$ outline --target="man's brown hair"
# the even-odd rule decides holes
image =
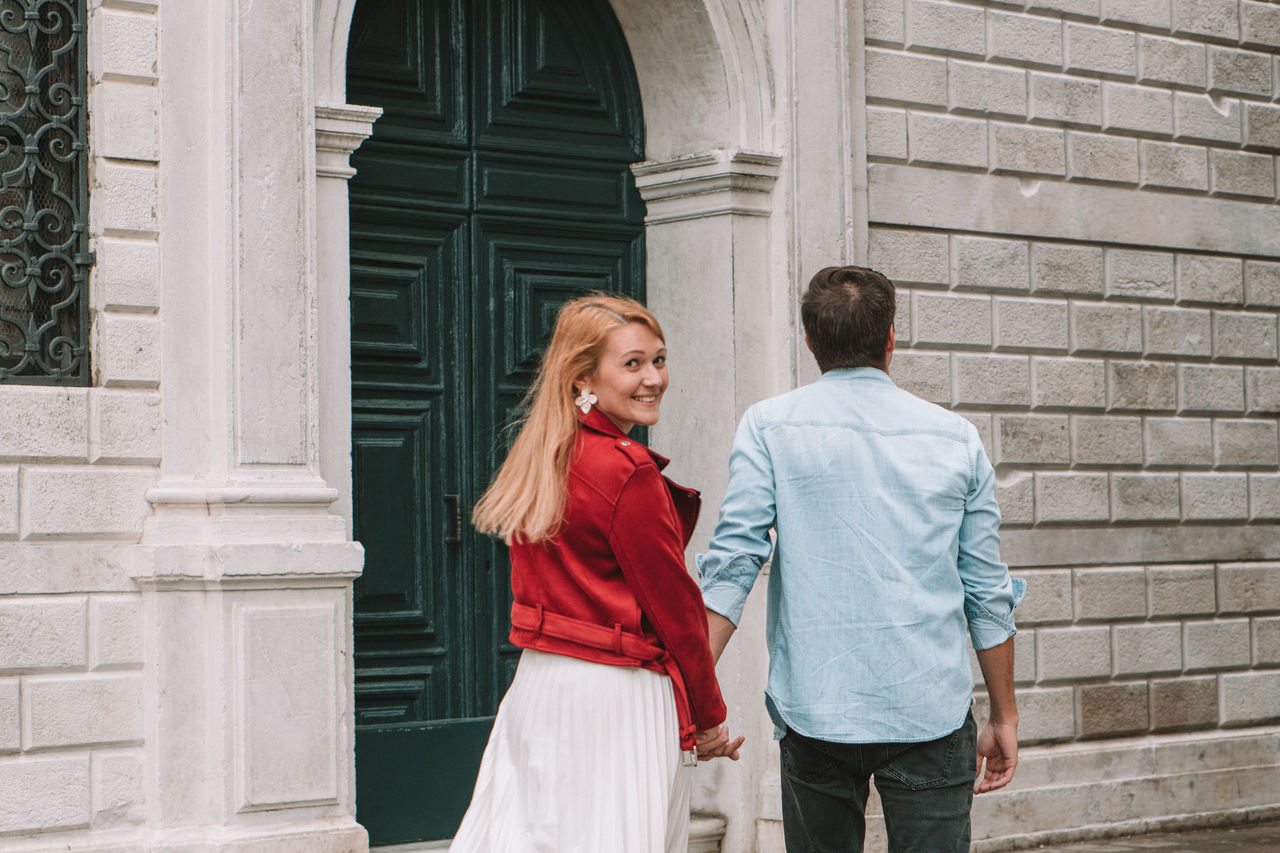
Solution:
[[[802,324],[821,372],[840,368],[867,367],[885,368],[888,341],[896,310],[895,288],[892,282],[879,272],[861,266],[826,267],[814,275],[801,301]]]

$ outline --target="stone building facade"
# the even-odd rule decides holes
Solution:
[[[1280,195],[1280,3],[1230,0],[611,0],[644,107],[644,161],[632,169],[645,206],[646,293],[669,334],[674,381],[652,444],[673,459],[672,476],[703,489],[706,508],[691,551],[710,538],[736,419],[752,402],[811,380],[817,373],[797,334],[796,300],[809,274],[832,262],[868,262],[900,283],[896,382],[975,421],[998,468],[1004,557],[1030,588],[1016,615],[1023,760],[1013,786],[975,801],[975,850],[1000,850],[1034,841],[1280,816]],[[349,157],[378,127],[379,108],[346,99],[348,35],[357,0],[91,0],[87,7],[92,380],[87,387],[0,384],[0,848],[18,851],[343,851],[368,847],[355,773],[358,756],[353,586],[364,560],[353,533]],[[720,669],[734,723],[750,738],[742,761],[699,768],[697,850],[781,851],[776,755],[764,709],[763,595],[758,591]]]

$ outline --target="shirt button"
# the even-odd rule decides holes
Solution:
[[[619,442],[621,447],[622,446],[630,446],[630,442],[626,440],[623,440]]]

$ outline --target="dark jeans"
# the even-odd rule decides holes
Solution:
[[[859,853],[863,850],[866,803],[872,774],[882,803],[890,853],[962,853],[970,848],[970,813],[976,761],[976,723],[970,714],[960,729],[937,740],[920,743],[843,744],[810,738],[789,730],[781,742],[782,809],[787,853]]]

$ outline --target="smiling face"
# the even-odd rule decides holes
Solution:
[[[597,397],[596,407],[626,433],[636,424],[651,426],[658,422],[660,402],[669,382],[666,360],[667,350],[664,342],[643,324],[631,322],[610,331],[596,371],[574,383],[578,389],[586,388]]]

